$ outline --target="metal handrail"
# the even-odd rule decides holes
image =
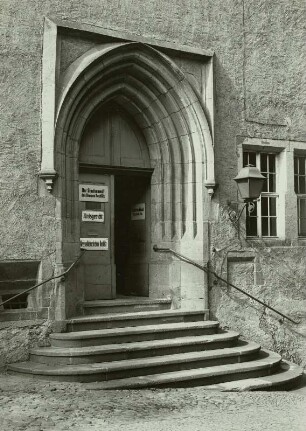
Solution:
[[[257,298],[240,288],[224,279],[217,274],[213,271],[204,266],[197,263],[185,256],[184,256],[169,248],[161,248],[154,244],[153,249],[156,252],[167,252],[171,253],[177,257],[181,260],[194,266],[202,270],[206,273],[212,274],[216,278],[222,282],[226,283],[228,286],[232,287],[252,299],[256,301],[265,307],[280,315],[284,320],[284,318],[290,321],[295,324],[301,323],[294,320],[283,313],[279,311]]]
[[[0,307],[5,304],[24,294],[29,292],[42,285],[56,279],[61,278],[62,278],[63,281],[67,275],[71,270],[79,261],[82,257],[86,251],[86,249],[81,249],[82,251],[81,253],[77,258],[68,268],[68,269],[59,275],[55,276],[53,276],[29,288],[23,291],[4,301],[0,303]]]

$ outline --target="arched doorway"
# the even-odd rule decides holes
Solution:
[[[121,107],[114,103],[108,103],[98,108],[88,120],[81,138],[79,156],[79,187],[84,196],[80,199],[80,230],[81,242],[88,250],[81,263],[83,271],[85,300],[110,299],[120,295],[149,296],[149,262],[151,239],[150,200],[150,189],[152,172],[149,155],[145,139],[141,131],[131,117]],[[106,196],[102,198],[90,195],[86,197],[88,189],[94,190],[107,190]]]
[[[62,81],[62,90],[59,95],[55,139],[55,162],[58,178],[54,192],[58,199],[58,212],[61,216],[59,260],[65,262],[73,260],[80,248],[81,228],[79,213],[79,189],[80,179],[79,162],[82,157],[82,136],[86,136],[86,127],[99,109],[117,105],[133,125],[132,130],[142,136],[144,144],[140,146],[147,155],[141,159],[145,166],[137,169],[151,169],[150,190],[150,231],[151,243],[172,248],[203,264],[204,242],[208,241],[207,233],[204,229],[204,209],[211,199],[204,184],[214,184],[214,160],[211,134],[200,98],[180,69],[165,55],[148,46],[137,43],[121,43],[105,45],[91,50],[78,59],[68,68]],[[201,309],[207,305],[207,281],[203,273],[165,255],[157,255],[151,248],[148,254],[149,296],[154,298],[172,296],[174,307]],[[72,313],[76,303],[84,300],[84,281],[82,274],[77,274],[77,281],[66,282],[66,307],[68,315]],[[138,168],[128,164],[129,150],[122,159],[121,168]],[[87,164],[95,164],[95,154]],[[111,161],[107,166],[113,166]]]

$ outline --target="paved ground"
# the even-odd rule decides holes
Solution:
[[[295,392],[273,392],[223,393],[206,391],[202,388],[134,391],[87,391],[81,384],[54,383],[0,374],[0,429],[7,431],[36,431],[51,430],[60,431],[64,430],[83,431],[114,431],[118,430],[133,431],[230,431],[306,431],[306,398],[305,389]]]

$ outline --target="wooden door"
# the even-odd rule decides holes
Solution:
[[[85,300],[109,299],[115,297],[116,285],[113,238],[114,238],[113,228],[114,224],[114,177],[111,175],[89,174],[80,174],[79,194],[80,226],[81,247],[88,249],[82,260],[84,275],[84,294]]]
[[[151,172],[149,153],[143,134],[131,117],[115,104],[108,104],[96,111],[86,125],[81,141],[79,154],[80,184],[103,184],[109,188],[109,202],[80,202],[80,218],[84,210],[104,211],[104,222],[81,220],[81,237],[87,239],[89,245],[91,241],[87,238],[108,238],[108,250],[89,250],[83,260],[85,287],[85,299],[115,298],[117,281],[119,293],[126,294],[147,296],[149,291],[148,259],[150,212],[149,192],[150,177],[133,176],[133,172],[142,170]],[[141,204],[145,206],[145,219],[140,216],[132,219],[131,213],[132,207]],[[119,175],[120,166],[127,175]],[[85,172],[98,172],[102,175],[94,174],[85,174]],[[114,211],[116,215],[116,229],[114,225]],[[104,175],[110,171],[112,175]]]

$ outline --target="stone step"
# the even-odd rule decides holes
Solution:
[[[137,359],[99,363],[77,365],[59,366],[46,366],[42,364],[27,362],[9,366],[11,371],[33,374],[50,378],[54,377],[64,381],[92,382],[95,381],[106,381],[116,379],[121,379],[147,375],[151,375],[162,372],[167,373],[191,369],[195,372],[196,368],[211,367],[216,368],[217,365],[223,366],[223,364],[235,364],[251,360],[258,354],[260,348],[259,344],[251,343],[243,346],[211,351],[205,351],[182,353],[178,354]]]
[[[199,322],[192,322],[174,323],[155,325],[150,325],[138,327],[129,327],[76,332],[62,333],[54,333],[50,335],[51,346],[56,347],[80,347],[120,343],[140,341],[144,341],[162,339],[170,339],[178,337],[186,336],[210,334],[216,333],[218,329],[219,323],[215,321],[203,321]]]
[[[33,362],[42,363],[50,365],[64,365],[79,364],[125,360],[174,354],[199,351],[213,350],[234,347],[237,343],[239,333],[233,331],[229,331],[225,333],[187,337],[189,336],[170,339],[146,341],[140,342],[116,344],[111,344],[103,346],[96,346],[72,348],[49,348],[47,347],[32,349],[30,353],[30,360]]]
[[[110,300],[105,300],[85,301],[83,304],[83,309],[84,315],[93,315],[109,313],[127,313],[145,311],[156,311],[161,310],[170,309],[172,301],[168,298],[156,299],[147,298],[143,297],[127,297],[123,298],[118,298]]]
[[[262,351],[259,356],[258,360],[246,362],[214,366],[203,368],[191,369],[143,376],[139,376],[93,383],[86,385],[87,389],[94,390],[127,389],[156,388],[175,387],[184,387],[203,386],[243,379],[252,378],[261,378],[274,373],[279,368],[281,359],[279,355],[268,351]]]
[[[303,376],[303,368],[293,363],[283,360],[282,360],[278,371],[272,375],[256,378],[238,380],[229,382],[225,382],[206,386],[204,389],[211,390],[237,392],[248,391],[256,391],[254,390],[266,391],[289,390],[294,388],[301,380]]]
[[[69,332],[89,330],[106,329],[121,327],[132,326],[154,325],[158,324],[186,322],[201,321],[208,319],[208,310],[200,311],[161,310],[156,311],[151,311],[128,313],[111,313],[102,315],[80,316],[75,317],[70,320],[67,325],[67,329]]]

